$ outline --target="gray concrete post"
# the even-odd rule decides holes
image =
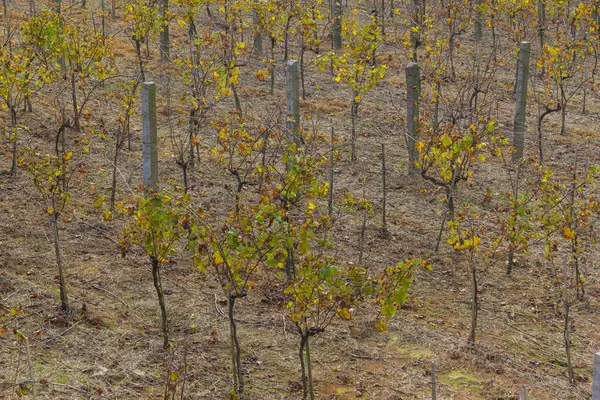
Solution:
[[[156,86],[154,82],[142,82],[142,142],[143,146],[142,150],[143,156],[143,184],[148,187],[155,189],[158,187],[158,163],[157,140],[157,127],[156,104]]]
[[[414,175],[418,173],[415,163],[419,157],[416,145],[418,138],[419,110],[420,82],[419,68],[417,63],[411,62],[405,67],[407,92],[407,142],[409,163],[408,170],[410,175]]]
[[[299,62],[295,60],[289,60],[287,63],[286,80],[287,122],[286,124],[288,132],[288,140],[293,141],[298,146],[302,146],[302,139],[299,133],[300,114],[299,99]]]
[[[526,117],[527,95],[529,71],[529,64],[531,49],[531,43],[527,42],[521,42],[518,59],[517,74],[517,83],[515,112],[514,123],[514,131],[512,141],[512,146],[515,150],[512,155],[512,160],[514,164],[519,163],[523,157],[524,151],[524,137],[526,129]]]
[[[331,11],[332,19],[332,35],[333,49],[338,50],[342,48],[342,23],[341,19],[342,13],[342,7],[341,0],[332,0],[332,7]]]
[[[594,354],[594,368],[593,377],[592,396],[592,400],[600,400],[600,352]]]

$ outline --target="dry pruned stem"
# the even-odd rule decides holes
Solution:
[[[36,400],[35,381],[33,371],[31,356],[30,346],[29,342],[29,338],[25,336],[24,339],[26,348],[27,360],[28,367],[29,373],[29,377],[31,381],[31,391],[33,399]]]

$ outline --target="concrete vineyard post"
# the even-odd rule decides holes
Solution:
[[[546,17],[545,4],[545,0],[537,0],[538,22],[538,34],[540,42],[540,51],[543,51],[545,40],[545,23]],[[543,68],[542,71],[543,74]]]
[[[481,6],[482,0],[476,0],[475,5],[476,8],[475,13],[475,17],[474,36],[476,49],[475,53],[476,74],[475,79],[475,83],[472,113],[475,114],[478,112],[478,96],[480,89],[481,62],[482,46],[482,37],[483,33],[482,18]],[[473,120],[473,116],[472,114],[469,120],[469,124],[471,124]]]
[[[512,141],[512,146],[515,150],[512,155],[512,160],[514,164],[519,163],[523,156],[524,152],[524,138],[526,127],[526,117],[527,95],[529,72],[529,64],[531,49],[531,43],[527,42],[521,42],[518,60],[517,71],[515,116],[514,117],[514,131]]]
[[[431,374],[432,382],[431,380],[432,390],[432,400],[436,400],[437,398],[436,378],[436,366],[435,361],[433,361],[431,367]]]
[[[256,9],[253,9],[252,12],[253,23],[256,30],[254,41],[254,51],[256,55],[261,56],[263,55],[263,36],[261,30],[260,18],[258,14]]]
[[[328,203],[328,211],[330,217],[333,211],[333,194],[334,172],[334,147],[333,143],[334,139],[334,128],[332,125],[330,132],[330,143],[329,166],[329,180]]]
[[[600,11],[599,13],[600,7],[600,1],[596,0],[594,0],[593,3],[592,15],[592,19],[596,25],[596,33],[597,35],[599,31],[598,28],[600,25]]]
[[[105,21],[105,0],[101,0],[101,8],[102,12],[101,21],[102,33],[103,39],[103,43],[105,43],[106,30]]]
[[[300,110],[299,103],[299,62],[295,60],[290,60],[287,62],[286,85],[287,113],[287,122],[288,140],[293,141],[298,146],[302,146],[302,139],[299,135]]]
[[[419,0],[412,0],[412,1],[409,7],[410,20],[411,22],[410,37],[412,46],[411,53],[411,58],[415,63],[418,59],[417,54],[417,49],[419,45],[419,35],[420,21],[423,16],[419,15],[421,11]]]
[[[161,61],[166,61],[170,58],[169,27],[169,5],[168,0],[162,0],[161,8],[162,28],[160,34],[160,51]]]
[[[387,232],[386,209],[387,203],[387,196],[386,173],[386,168],[385,147],[385,143],[381,143],[382,157],[382,164],[381,168],[382,172],[382,189],[383,193],[382,212],[382,231],[385,235]]]
[[[143,147],[142,151],[143,155],[143,184],[147,187],[157,189],[158,185],[158,163],[157,140],[157,127],[156,104],[156,86],[154,82],[142,82],[142,141]]]
[[[341,19],[342,11],[342,7],[341,0],[332,0],[332,33],[333,49],[338,50],[342,48],[342,23]]]
[[[416,175],[418,171],[415,163],[418,159],[418,152],[416,148],[416,143],[418,139],[419,107],[420,81],[419,69],[418,64],[414,62],[410,62],[405,69],[406,75],[407,97],[407,136],[408,158],[409,163],[408,170],[410,175]]]
[[[525,385],[522,385],[520,391],[520,400],[526,400],[526,389]]]
[[[483,1],[484,0],[476,0],[475,3],[476,10],[475,11],[474,34],[475,42],[479,43],[481,42],[483,33],[483,25],[482,21],[483,17],[481,10],[481,5]]]
[[[592,396],[592,400],[600,400],[600,352],[596,353],[595,352],[594,359],[593,379]]]
[[[538,33],[540,40],[540,51],[544,51],[544,32],[546,29],[546,5],[545,0],[538,0]]]

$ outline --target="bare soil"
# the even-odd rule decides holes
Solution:
[[[433,251],[444,207],[442,193],[419,178],[407,177],[403,116],[405,94],[403,69],[409,54],[401,44],[405,30],[398,19],[389,29],[388,40],[379,57],[390,66],[385,82],[368,94],[359,111],[358,162],[349,161],[350,93],[332,82],[329,73],[309,66],[307,76],[308,97],[301,105],[304,127],[326,136],[332,123],[341,139],[342,156],[336,163],[336,200],[341,200],[345,190],[360,195],[364,188],[375,206],[375,217],[368,220],[365,264],[375,270],[418,255],[432,261],[433,271],[419,273],[408,301],[383,334],[374,330],[370,310],[359,310],[349,324],[337,323],[312,341],[314,379],[319,399],[426,399],[431,397],[431,364],[435,362],[439,399],[515,399],[524,384],[530,399],[590,399],[593,355],[600,347],[600,282],[596,248],[585,268],[586,299],[573,305],[572,335],[576,385],[567,384],[560,291],[560,268],[543,259],[543,244],[534,246],[528,255],[519,255],[515,272],[506,277],[504,259],[480,265],[480,309],[477,345],[467,345],[470,317],[470,276],[466,259],[443,243],[438,254]],[[102,211],[93,207],[93,199],[109,190],[116,113],[115,86],[109,83],[89,106],[93,117],[84,121],[83,134],[68,132],[73,148],[80,148],[84,137],[91,140],[91,154],[80,157],[87,173],[75,176],[73,200],[59,226],[69,294],[76,316],[66,319],[59,311],[57,272],[50,223],[27,174],[19,170],[15,176],[0,174],[0,304],[24,311],[8,325],[29,336],[38,399],[161,399],[169,372],[186,373],[185,399],[226,399],[231,385],[228,323],[222,314],[226,302],[215,280],[198,273],[184,255],[173,259],[162,271],[174,346],[168,351],[162,350],[159,311],[147,256],[138,250],[121,257],[118,241],[127,219],[117,214],[111,222],[102,221]],[[266,281],[238,304],[238,327],[247,382],[252,399],[301,399],[298,337],[276,296],[277,290]],[[559,169],[569,165],[571,150],[585,142],[591,159],[600,155],[597,137],[599,99],[588,99],[588,112],[582,115],[577,97],[569,107],[567,136],[558,136],[559,116],[551,116],[545,124],[548,164]],[[215,144],[213,131],[208,127],[203,131],[201,159],[192,174],[192,199],[201,207],[223,211],[233,203],[234,180],[209,151]],[[496,158],[477,168],[472,181],[459,187],[458,208],[472,202],[491,231],[498,224],[497,207],[508,188],[508,170]],[[283,62],[278,63],[275,94],[268,95],[268,81],[260,82],[254,77],[258,62],[252,60],[242,71],[239,90],[245,114],[269,121],[285,106]],[[63,91],[58,85],[49,87],[33,99],[34,112],[19,115],[32,132],[21,134],[20,144],[33,143],[50,152],[57,128],[53,99]],[[17,399],[19,384],[29,378],[24,344],[10,331],[0,336],[0,399]],[[129,202],[141,182],[141,123],[136,112],[133,125],[135,136],[132,149],[121,152],[118,200]],[[514,64],[507,49],[505,66],[487,98],[495,98],[497,114],[508,134],[514,109],[512,93],[499,82],[511,82]],[[159,114],[160,185],[181,184],[181,171],[171,159],[171,146],[163,113]],[[358,260],[359,218],[345,213],[339,207],[336,235],[347,258]],[[380,143],[386,142],[388,166],[388,238],[380,234],[381,197]],[[115,32],[115,49],[121,75],[135,75],[134,49],[122,32]],[[153,40],[148,68],[149,76],[159,84],[159,102],[168,72],[158,61],[158,44]],[[462,50],[457,61],[459,75],[468,68],[470,50]],[[531,122],[527,135],[528,152],[535,153],[535,126]],[[185,33],[172,24],[174,46],[185,40]],[[0,160],[2,171],[8,171],[11,155],[6,151]],[[90,133],[104,126],[109,133],[105,141]],[[532,96],[528,116],[534,122],[537,110]],[[489,204],[482,199],[488,189],[497,194]],[[0,124],[8,125],[8,114],[2,111]],[[220,104],[221,110],[234,109],[230,101]],[[174,112],[184,116],[187,111],[183,105]],[[122,23],[107,19],[116,30]],[[174,98],[184,89],[176,86]]]

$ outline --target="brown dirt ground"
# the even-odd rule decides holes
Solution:
[[[588,264],[587,299],[573,306],[573,359],[578,382],[574,387],[567,384],[561,314],[553,312],[559,296],[553,292],[556,269],[542,258],[539,245],[522,258],[512,276],[505,277],[503,261],[480,266],[481,305],[477,346],[466,346],[470,317],[470,280],[465,260],[445,245],[438,255],[432,252],[443,207],[440,194],[421,180],[407,177],[403,165],[406,153],[398,110],[403,110],[406,51],[398,43],[405,28],[397,26],[381,54],[392,59],[385,84],[371,92],[360,108],[358,162],[353,164],[345,152],[336,167],[336,196],[341,197],[343,188],[360,195],[362,178],[366,178],[366,194],[374,201],[376,217],[368,222],[366,264],[376,269],[418,254],[431,260],[434,270],[419,274],[408,303],[391,322],[388,332],[380,334],[371,330],[368,310],[361,311],[350,325],[336,324],[315,339],[312,348],[317,397],[324,399],[430,399],[431,361],[437,362],[438,396],[442,399],[515,399],[521,385],[526,385],[530,399],[589,399],[593,354],[600,346],[599,284],[597,262]],[[73,202],[63,216],[70,222],[61,224],[60,235],[70,297],[79,317],[67,323],[58,312],[57,276],[49,221],[43,215],[38,197],[26,174],[0,175],[0,302],[9,307],[21,305],[24,315],[11,323],[30,338],[34,373],[44,384],[38,386],[38,399],[161,399],[168,370],[183,371],[183,353],[187,353],[186,399],[226,399],[230,383],[227,320],[216,311],[225,304],[216,282],[199,275],[186,258],[175,258],[164,270],[164,286],[173,293],[166,297],[176,347],[166,354],[161,348],[159,314],[146,256],[136,251],[121,259],[117,242],[126,220],[118,215],[113,222],[102,222],[101,211],[92,208],[93,197],[108,190],[113,143],[89,136],[90,127],[98,127],[101,115],[110,131],[116,115],[109,100],[113,88],[108,86],[90,106],[94,117],[84,125],[92,143],[91,155],[85,159],[88,173],[77,177]],[[297,353],[298,340],[283,310],[270,302],[271,288],[263,286],[239,303],[238,314],[244,365],[252,399],[301,399]],[[344,138],[349,130],[348,93],[331,83],[329,75],[311,68],[306,80],[310,95],[301,110],[312,113],[311,122],[325,135],[331,123]],[[570,148],[589,139],[590,154],[600,155],[597,142],[598,100],[591,98],[587,114],[578,113],[578,97],[568,113],[569,136],[557,136],[558,117],[547,119],[547,149],[553,156],[549,163],[558,167],[568,164]],[[194,173],[192,196],[199,205],[225,208],[232,199],[231,178],[208,153],[214,137],[208,128],[203,135],[203,159]],[[477,203],[484,221],[492,227],[496,222],[493,205],[481,205],[485,189],[500,193],[507,190],[507,171],[497,159],[477,168],[473,182],[459,188],[461,204],[469,200]],[[268,82],[257,82],[254,63],[243,70],[240,92],[245,113],[260,116],[275,115],[282,106],[284,81],[280,64],[275,95],[268,96]],[[0,399],[17,399],[15,383],[28,379],[24,345],[9,332],[0,337]],[[52,100],[61,90],[55,86],[34,99],[34,113],[20,116],[33,132],[20,140],[49,148],[56,127]],[[118,198],[125,201],[141,180],[140,124],[136,113],[134,150],[122,152]],[[379,215],[381,211],[380,142],[387,143],[389,239],[379,236]],[[337,236],[348,257],[357,258],[359,220],[340,213]],[[171,145],[163,125],[160,132],[161,183],[180,182],[180,172],[170,159]],[[115,46],[122,74],[133,71],[131,44],[119,33]],[[509,89],[494,87],[501,122],[510,121],[513,106]],[[159,83],[163,78],[154,41],[149,75]],[[512,63],[506,62],[498,76],[510,83]],[[458,60],[459,72],[469,58],[467,49]],[[173,42],[181,41],[184,35],[173,26]],[[2,154],[2,169],[7,170],[9,154]],[[535,107],[529,107],[529,120],[535,118]]]

